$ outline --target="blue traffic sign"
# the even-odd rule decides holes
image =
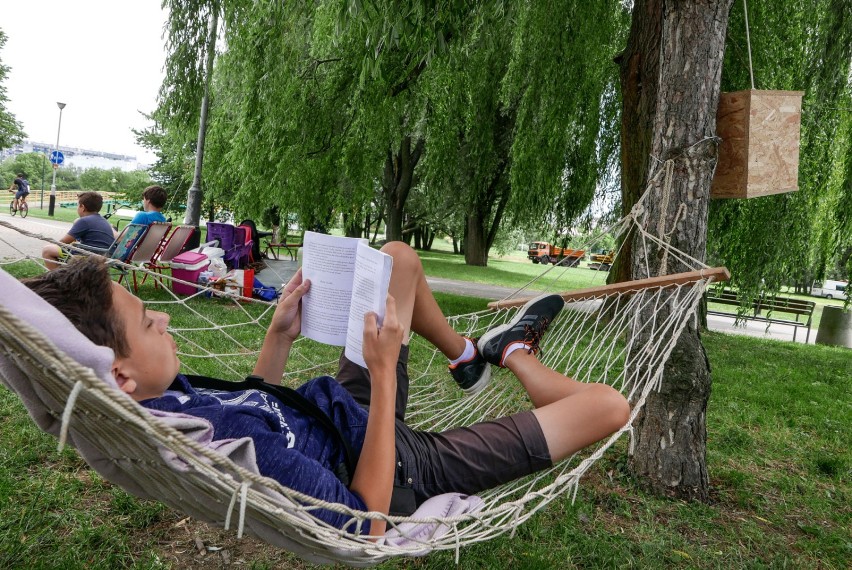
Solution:
[[[64,160],[64,154],[60,151],[57,150],[52,152],[49,159],[51,163],[58,165],[62,164]]]

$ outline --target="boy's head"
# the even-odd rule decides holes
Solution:
[[[22,172],[18,172],[16,176],[18,177],[16,178],[22,178],[20,179],[26,178],[26,177],[25,173]]]
[[[98,213],[101,209],[103,205],[103,199],[101,195],[95,192],[89,192],[91,191],[78,194],[78,205],[83,207],[87,213]]]
[[[138,401],[161,396],[177,375],[180,364],[176,354],[177,347],[167,329],[169,318],[167,314],[154,311],[147,311],[140,300],[112,281],[108,267],[102,259],[94,256],[79,258],[57,269],[23,281],[31,289],[60,311],[79,330],[94,343],[112,348],[115,354],[112,371],[119,388]]]
[[[147,200],[155,209],[159,211],[165,206],[167,199],[166,191],[161,187],[157,185],[153,185],[146,188],[143,193],[143,200]]]

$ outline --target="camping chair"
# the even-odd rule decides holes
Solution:
[[[127,262],[149,229],[148,224],[128,224],[121,232],[109,249],[102,253],[111,259],[122,262]]]
[[[255,223],[252,219],[245,219],[239,225],[249,227],[252,245],[250,258],[252,262],[258,262],[262,260],[264,256],[261,250],[261,244],[260,239],[264,237],[269,237],[273,235],[273,232],[269,231],[259,231]]]
[[[207,240],[210,241],[214,240],[218,241],[220,248],[224,250],[224,260],[227,266],[231,269],[239,269],[248,263],[249,255],[252,245],[251,240],[246,238],[249,233],[244,227],[238,227],[231,224],[215,222],[207,222]]]
[[[168,263],[176,256],[182,252],[187,242],[195,229],[193,225],[180,225],[173,230],[164,241],[159,251],[152,260],[144,264],[144,266],[156,273],[161,274],[163,270],[169,267]],[[154,279],[155,288],[159,288],[159,278]],[[142,280],[143,285],[147,277],[147,273]]]
[[[253,252],[255,242],[252,236],[252,229],[250,226],[241,224],[242,225],[237,226],[237,239],[239,240],[240,233],[243,236],[241,249],[238,261],[240,269],[260,259],[259,257],[255,259]]]
[[[77,242],[73,243],[68,246],[72,253],[82,251],[100,255],[121,262],[126,262],[137,246],[141,237],[147,232],[148,228],[147,224],[128,224],[118,235],[110,246],[106,248],[102,248],[89,245],[85,245]]]
[[[240,253],[239,246],[244,243],[244,239],[238,243],[236,233],[236,226],[227,223],[213,222],[207,222],[207,240],[210,241],[214,240],[218,241],[219,247],[225,252],[223,258],[227,266],[232,269],[238,268],[236,264],[239,258]]]
[[[159,253],[166,237],[171,227],[171,222],[156,222],[148,225],[148,231],[139,239],[135,248],[126,259],[125,262],[129,264],[136,264],[142,266],[146,266],[153,262],[155,258]],[[138,291],[137,272],[133,272],[133,283],[134,291]],[[127,271],[121,270],[121,274],[119,278],[119,284]]]

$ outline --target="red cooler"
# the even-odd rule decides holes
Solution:
[[[173,278],[187,281],[197,283],[201,272],[207,268],[210,262],[206,255],[193,251],[187,251],[173,258],[170,263]],[[175,293],[183,295],[192,295],[196,293],[198,289],[189,285],[173,281],[172,286]]]

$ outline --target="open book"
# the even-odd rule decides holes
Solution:
[[[345,355],[352,361],[366,368],[362,350],[364,315],[369,311],[376,312],[380,327],[383,321],[393,259],[388,255],[369,247],[367,240],[306,232],[303,240],[302,261],[303,279],[311,280],[311,289],[302,299],[301,334],[321,343],[345,347]]]

